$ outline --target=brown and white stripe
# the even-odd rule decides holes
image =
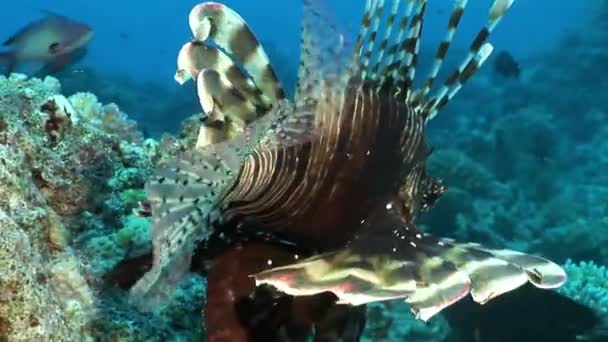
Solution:
[[[446,34],[442,41],[437,48],[435,55],[435,60],[426,80],[422,82],[422,88],[416,91],[413,97],[413,104],[418,107],[425,99],[432,87],[444,61],[456,31],[466,7],[468,0],[459,0],[455,2],[455,6],[449,18]]]
[[[189,21],[191,29],[196,40],[203,41],[210,39],[241,63],[250,75],[257,86],[270,101],[270,103],[274,103],[281,99],[285,98],[285,93],[275,72],[271,65],[268,57],[255,35],[238,13],[223,4],[210,2],[206,2],[196,6],[190,11]]]
[[[423,115],[427,116],[427,121],[435,117],[439,111],[452,99],[462,86],[477,70],[485,61],[492,51],[492,44],[486,43],[491,33],[502,18],[512,5],[515,0],[495,0],[489,12],[487,23],[479,32],[471,44],[468,54],[458,69],[448,78],[443,86],[434,97],[423,105]]]
[[[387,215],[388,209],[380,208],[381,213],[366,220],[363,230],[346,248],[312,257],[287,266],[274,268],[254,275],[257,285],[266,284],[292,295],[312,295],[327,291],[333,292],[338,298],[339,303],[357,305],[378,301],[402,298],[408,303],[418,318],[426,321],[442,310],[470,293],[476,302],[483,304],[489,300],[519,287],[528,282],[542,288],[553,288],[561,286],[566,281],[566,274],[559,266],[543,258],[513,251],[490,249],[477,244],[455,242],[448,239],[439,239],[421,232],[416,227],[402,223],[397,215]],[[379,231],[390,231],[392,234],[379,234]]]

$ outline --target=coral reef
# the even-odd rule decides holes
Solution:
[[[195,97],[191,93],[175,87],[169,87],[152,82],[144,82],[133,79],[128,75],[105,71],[101,71],[89,66],[79,67],[78,72],[71,70],[65,70],[55,75],[61,83],[64,94],[73,94],[84,91],[92,93],[103,103],[113,102],[119,104],[121,109],[128,113],[130,118],[136,120],[142,132],[156,138],[167,132],[177,132],[179,128],[179,123],[189,115],[194,114],[199,111],[199,105]],[[173,113],[168,117],[166,113]]]
[[[42,80],[14,74],[9,77],[0,77],[0,218],[2,229],[0,243],[0,340],[19,341],[82,341],[110,334],[141,341],[142,335],[174,338],[183,332],[190,337],[201,335],[199,319],[204,283],[198,276],[188,279],[170,304],[145,317],[129,310],[124,290],[108,289],[103,276],[112,266],[125,258],[145,253],[151,248],[147,221],[129,214],[144,197],[143,184],[159,155],[158,142],[145,140],[134,122],[114,104],[103,105],[91,93],[79,93],[66,97],[61,94],[61,84],[50,76]],[[108,316],[108,312],[127,317],[123,321]],[[147,327],[138,327],[136,321]]]
[[[426,323],[416,319],[405,302],[399,301],[397,302],[373,303],[368,305],[367,314],[367,323],[362,337],[362,341],[415,341],[444,342],[449,341],[450,329],[446,320],[442,315],[435,317]]]
[[[568,259],[565,265],[570,281],[558,292],[589,308],[591,308],[600,320],[600,325],[591,331],[587,333],[587,339],[592,336],[597,335],[604,335],[608,334],[608,270],[605,266],[599,266],[592,262],[583,262],[575,263]]]

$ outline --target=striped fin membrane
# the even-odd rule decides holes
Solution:
[[[402,222],[400,217],[386,213],[367,219],[361,233],[343,249],[315,256],[290,265],[275,268],[253,275],[257,285],[267,284],[293,296],[312,295],[328,291],[337,295],[338,303],[356,305],[394,299],[404,299],[418,318],[425,321],[470,293],[475,301],[482,304],[502,294],[513,290],[528,282],[540,288],[550,289],[561,286],[567,280],[564,270],[552,262],[543,258],[509,250],[497,250],[471,243],[458,243],[452,240],[437,238],[419,231],[413,225]]]
[[[174,78],[181,84],[192,78],[198,80],[199,76],[205,71],[214,71],[222,75],[226,78],[226,82],[223,86],[229,92],[238,92],[241,102],[236,102],[237,105],[242,103],[247,106],[266,107],[270,106],[269,100],[265,98],[252,79],[241,70],[229,56],[216,47],[201,42],[191,41],[183,45],[178,55],[178,70]],[[203,88],[199,88],[199,94],[201,91],[214,95],[218,95],[217,90]],[[203,73],[203,78],[207,76]]]
[[[502,294],[513,290],[528,282],[540,288],[550,289],[561,286],[566,280],[565,272],[556,264],[543,258],[514,251],[493,249],[478,244],[457,242],[432,236],[421,232],[411,223],[389,209],[402,206],[391,202],[386,212],[375,212],[363,221],[360,233],[344,248],[314,256],[290,265],[275,268],[253,275],[257,285],[270,285],[290,295],[305,296],[330,291],[338,297],[338,303],[357,305],[392,299],[405,299],[419,319],[426,320],[470,293],[475,301],[482,304]],[[393,94],[415,108],[428,121],[451,99],[487,58],[492,51],[492,46],[486,41],[490,33],[512,4],[513,0],[495,0],[490,11],[488,22],[472,43],[468,56],[431,100],[426,100],[441,67],[467,3],[463,0],[456,1],[448,26],[448,31],[437,50],[431,71],[419,89],[413,89],[427,0],[367,0],[360,31],[355,43],[353,54],[343,76],[343,83],[353,78],[376,83],[376,91],[391,89]]]
[[[198,96],[204,115],[197,143],[198,147],[221,141],[243,130],[245,126],[266,113],[277,103],[285,97],[285,93],[271,65],[268,57],[258,40],[244,21],[237,13],[220,3],[207,2],[194,6],[189,15],[189,23],[193,36],[193,40],[184,44],[178,55],[175,79],[181,84],[193,78],[196,82]]]
[[[131,288],[131,300],[143,309],[151,308],[167,299],[189,268],[192,253],[197,242],[208,237],[211,232],[211,223],[217,219],[217,207],[222,194],[238,174],[240,161],[234,147],[225,142],[222,146],[216,146],[202,151],[196,150],[186,153],[169,161],[167,165],[158,167],[145,185],[152,216],[151,232],[153,245],[153,267]]]
[[[242,165],[257,148],[284,148],[315,139],[314,113],[307,109],[315,107],[314,103],[304,106],[295,107],[286,101],[282,101],[265,116],[246,126],[243,132],[224,141],[183,153],[173,158],[165,165],[159,166],[145,185],[152,218],[152,238],[154,259],[152,269],[139,280],[131,290],[133,302],[146,309],[167,299],[183,276],[188,271],[193,250],[200,241],[208,238],[212,231],[212,224],[220,219],[224,196],[231,188],[239,175]]]
[[[342,71],[351,44],[349,36],[339,26],[324,0],[303,0],[303,12],[302,16],[300,62],[295,100],[297,102],[307,98],[318,97],[323,88],[318,85],[332,78],[336,78]]]
[[[243,69],[247,71],[256,85],[268,99],[272,103],[284,98],[285,94],[267,56],[258,40],[243,19],[234,11],[223,4],[211,2],[205,2],[194,7],[191,11],[189,17],[189,24],[195,39],[200,42],[212,39],[214,43],[221,47],[237,61],[242,64]]]

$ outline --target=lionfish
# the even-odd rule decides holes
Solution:
[[[426,163],[430,150],[425,138],[426,125],[450,101],[493,51],[488,37],[515,0],[494,0],[486,23],[473,40],[464,61],[435,92],[431,92],[468,0],[457,0],[428,76],[414,83],[427,0],[366,0],[358,37],[351,41],[335,24],[323,0],[304,0],[298,82],[293,101],[289,99],[257,38],[238,14],[223,4],[208,2],[193,7],[188,20],[194,36],[180,51],[175,79],[181,84],[193,78],[204,114],[196,147],[173,157],[158,167],[144,188],[148,194],[147,211],[152,216],[153,266],[130,290],[134,303],[148,307],[169,296],[187,271],[202,257],[201,249],[214,249],[207,275],[206,327],[211,340],[236,340],[308,334],[312,328],[317,339],[358,340],[365,321],[364,303],[400,299],[408,303],[416,317],[425,321],[470,293],[474,301],[482,304],[527,282],[544,289],[559,287],[567,279],[564,271],[550,260],[518,252],[436,237],[417,229],[416,219],[422,211],[428,210],[447,188],[440,180],[427,174]]]

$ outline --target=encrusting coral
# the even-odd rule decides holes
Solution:
[[[13,74],[9,77],[0,76],[0,252],[0,340],[17,341],[87,341],[105,335],[108,331],[137,340],[140,336],[131,321],[151,321],[132,312],[122,322],[115,321],[104,313],[128,310],[123,303],[111,309],[104,294],[103,272],[111,265],[130,255],[145,252],[150,246],[146,221],[127,216],[143,197],[142,186],[160,152],[155,141],[145,140],[135,124],[115,104],[101,105],[93,94],[79,93],[67,97],[61,94],[61,86],[56,79],[47,76],[44,80]],[[175,304],[156,313],[155,328],[149,326],[146,333],[165,330],[166,336],[177,336],[170,324],[177,326],[199,316],[183,314],[189,305]],[[196,293],[202,293],[200,277],[176,296],[176,303],[188,302]],[[189,329],[188,335],[200,334],[200,326]],[[180,315],[161,316],[172,310],[181,310]],[[203,301],[199,298],[194,305],[200,309]]]

